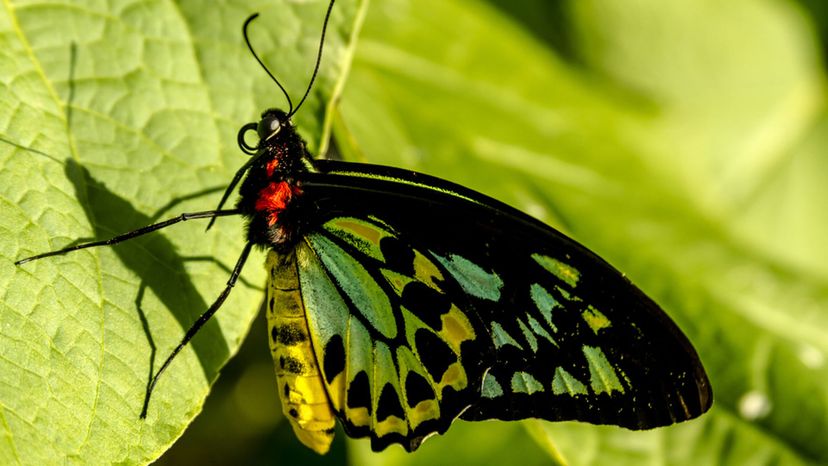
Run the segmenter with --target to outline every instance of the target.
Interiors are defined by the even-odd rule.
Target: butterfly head
[[[257,132],[260,139],[260,145],[265,144],[272,140],[281,133],[283,129],[292,129],[292,126],[287,114],[281,110],[273,109],[269,109],[264,112],[257,126]]]
[[[284,135],[288,133],[292,133],[294,129],[290,121],[288,114],[278,109],[269,109],[262,113],[261,120],[257,123],[248,123],[241,128],[238,134],[238,143],[242,151],[249,155],[254,156],[258,154],[262,151],[279,145],[280,135]],[[247,143],[245,137],[250,131],[255,131],[258,138],[257,144],[252,146]]]

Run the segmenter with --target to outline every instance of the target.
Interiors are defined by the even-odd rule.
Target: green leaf
[[[783,1],[739,1],[726,4],[694,1],[660,2],[653,0],[578,0],[534,10],[531,24],[565,24],[569,46],[565,59],[543,35],[531,35],[516,19],[526,12],[501,1],[499,11],[483,3],[436,0],[397,0],[374,7],[368,17],[334,128],[342,150],[353,158],[424,171],[475,188],[550,222],[608,259],[663,306],[693,341],[712,379],[715,407],[699,420],[645,433],[579,424],[530,423],[529,433],[557,461],[572,464],[799,464],[828,463],[828,360],[828,192],[828,129],[824,75],[812,26],[795,4]],[[488,439],[459,437],[452,426],[439,450],[411,460],[386,453],[390,464],[428,464],[434,458],[452,458],[456,463],[475,462],[458,444],[469,441],[485,450]]]
[[[518,452],[527,464],[798,464],[827,462],[828,243],[827,176],[828,117],[818,48],[809,19],[790,2],[767,0],[720,2],[625,0],[532,1],[533,7],[497,0],[499,11],[480,2],[387,0],[373,4],[334,126],[338,148],[349,158],[422,170],[479,189],[558,226],[611,261],[666,308],[693,340],[710,374],[717,404],[700,420],[646,433],[574,423],[455,423],[445,436],[429,440],[414,456],[393,447],[379,456],[368,452],[365,439],[348,443],[351,464],[506,464]],[[157,365],[222,286],[241,246],[241,224],[227,218],[205,236],[201,224],[183,224],[146,240],[14,267],[20,257],[66,245],[78,237],[105,237],[181,211],[213,208],[220,194],[213,191],[171,206],[170,201],[224,185],[243,159],[235,146],[236,130],[268,106],[283,106],[282,97],[245,50],[239,27],[249,13],[262,12],[251,33],[254,44],[297,100],[303,91],[313,60],[325,2],[243,1],[173,3],[137,1],[116,8],[81,2],[7,2],[0,17],[0,421],[0,463],[109,462],[140,463],[155,458],[176,439],[199,410],[218,369],[236,349],[258,307],[261,273],[255,256],[226,307],[161,380],[146,423],[137,419],[150,366],[152,335]],[[351,50],[346,48],[361,4],[338,2],[320,79],[296,121],[314,153],[324,144],[323,110],[339,87]],[[196,446],[205,458],[233,441],[202,442]],[[237,434],[227,423],[212,422],[213,439]],[[233,400],[246,396],[242,385],[222,377]],[[285,459],[283,450],[263,449],[262,463]],[[292,432],[282,424],[278,444],[296,445]],[[246,442],[236,442],[248,457],[257,453]]]
[[[257,11],[262,15],[251,27],[251,41],[298,102],[310,77],[327,2],[243,1],[173,3],[168,1],[100,2],[96,1],[7,1],[0,13],[0,303],[0,464],[102,463],[146,463],[156,458],[176,440],[199,411],[219,370],[237,349],[259,307],[263,278],[261,254],[253,255],[239,285],[217,315],[171,365],[156,387],[146,420],[138,419],[148,378],[223,287],[245,240],[240,219],[224,218],[207,234],[204,222],[190,222],[111,248],[99,248],[16,266],[12,262],[26,256],[63,247],[80,238],[105,238],[182,212],[213,209],[226,185],[246,157],[236,148],[236,131],[269,106],[284,106],[283,97],[248,53],[240,31],[244,18]],[[325,138],[324,116],[344,76],[361,2],[344,2],[333,14],[326,43],[326,58],[312,92],[296,120],[313,151],[319,150]]]

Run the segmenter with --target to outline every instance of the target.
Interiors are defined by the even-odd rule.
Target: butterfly
[[[225,288],[188,331],[149,382],[141,415],[145,416],[157,381],[181,350],[222,305],[235,284],[253,247],[266,248],[268,281],[265,299],[270,343],[283,410],[299,440],[319,454],[329,450],[337,419],[350,437],[369,437],[374,451],[396,443],[413,452],[431,435],[445,433],[455,419],[467,420],[540,418],[553,421],[576,420],[643,430],[692,419],[706,412],[712,404],[712,391],[700,359],[689,341],[658,305],[595,253],[535,218],[487,196],[439,178],[397,168],[312,158],[291,121],[310,91],[319,66],[327,23],[334,1],[329,2],[313,76],[297,107],[250,46],[247,31],[254,15],[242,27],[250,51],[287,97],[289,110],[267,109],[258,121],[244,125],[238,133],[238,146],[251,158],[237,171],[216,210],[188,213],[105,240],[85,243],[23,259],[17,264],[91,247],[116,244],[187,220],[208,219],[240,215],[247,221],[246,241]],[[235,208],[222,208],[238,184],[240,193]],[[257,144],[247,143],[252,132]]]

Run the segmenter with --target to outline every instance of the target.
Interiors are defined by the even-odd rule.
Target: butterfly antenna
[[[258,56],[251,44],[248,33],[248,27],[251,22],[259,16],[259,13],[256,13],[248,17],[243,26],[243,35],[248,48],[253,56],[260,65],[276,84],[283,93],[287,100],[289,108],[288,114],[292,114],[293,110],[293,105],[289,95],[283,86]],[[324,31],[323,36],[324,38]]]
[[[330,16],[335,0],[331,0],[326,13],[324,21],[319,45],[316,62],[311,79],[303,96],[295,110],[289,111],[287,117],[288,119],[298,111],[308,96],[319,70],[325,38],[327,28]]]

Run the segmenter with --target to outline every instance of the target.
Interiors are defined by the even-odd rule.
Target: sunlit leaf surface
[[[345,45],[358,22],[357,3],[339,0],[320,79],[296,122],[315,154],[326,139],[322,111],[345,79],[341,98],[330,114],[336,146],[345,159],[407,167],[459,182],[514,205],[558,227],[606,258],[661,304],[693,341],[708,371],[715,394],[715,408],[699,420],[646,433],[571,423],[459,423],[411,456],[395,448],[376,456],[363,440],[345,442],[340,431],[329,457],[305,452],[281,418],[262,327],[220,379],[206,411],[160,463],[417,465],[509,463],[519,453],[522,464],[828,464],[828,208],[828,120],[818,25],[828,24],[811,2],[765,0],[724,2],[634,0],[506,1],[378,0],[371,3],[346,77],[351,50]],[[247,15],[261,11],[251,38],[296,101],[309,78],[326,1],[268,1],[180,2],[138,0],[111,5],[92,2],[6,2],[0,18],[0,182],[0,464],[66,462],[148,462],[162,453],[195,418],[219,369],[237,349],[259,306],[262,274],[255,257],[230,301],[160,382],[147,422],[137,420],[154,346],[162,359],[222,286],[242,244],[241,223],[228,218],[205,236],[202,224],[187,224],[135,243],[14,267],[15,258],[69,244],[75,238],[105,237],[182,211],[209,209],[244,157],[235,146],[236,130],[268,106],[285,106],[282,96],[245,50],[239,27]]]

